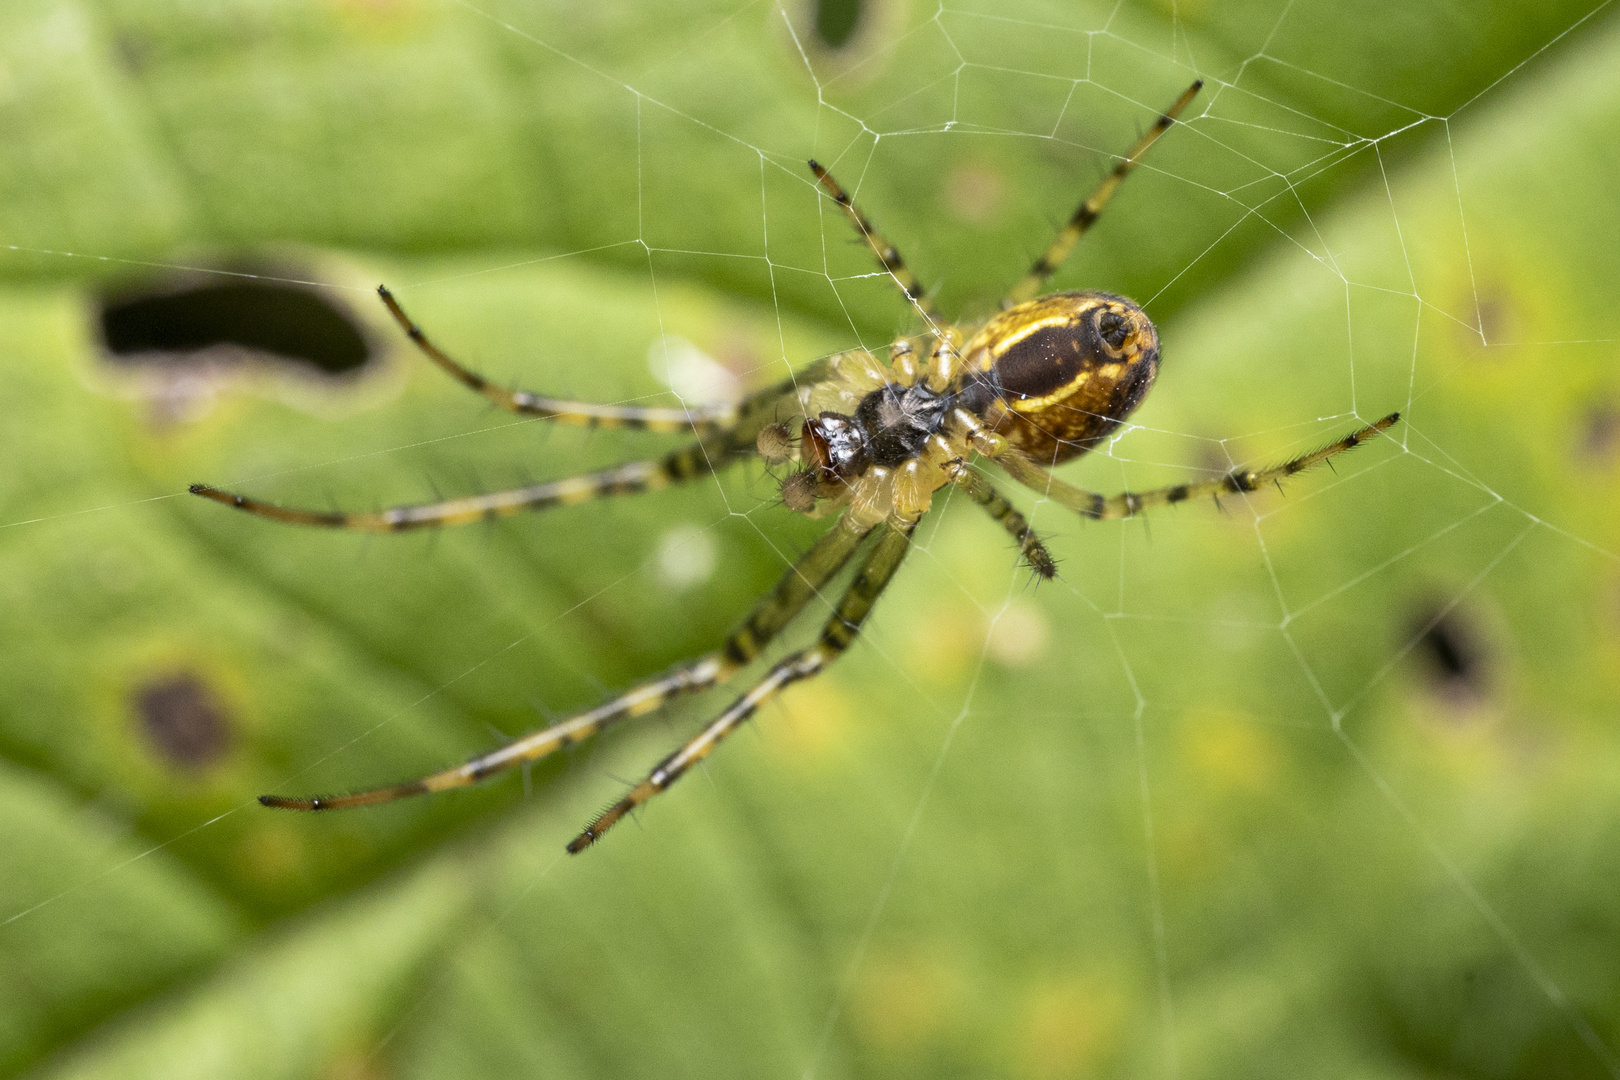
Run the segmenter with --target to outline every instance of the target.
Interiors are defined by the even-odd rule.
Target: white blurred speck
[[[687,339],[674,335],[667,335],[652,342],[648,354],[648,365],[652,374],[667,386],[682,400],[694,404],[735,403],[741,399],[742,387],[738,377]]]
[[[713,575],[717,559],[717,547],[713,533],[709,529],[689,524],[682,524],[667,530],[659,540],[656,559],[658,577],[667,586],[677,591],[687,589],[705,582]]]
[[[991,625],[987,645],[987,652],[992,659],[1008,667],[1028,667],[1042,661],[1048,649],[1051,635],[1048,617],[1039,607],[1025,601],[1015,600],[1002,610]]]

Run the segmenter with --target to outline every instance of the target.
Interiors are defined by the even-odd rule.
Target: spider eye
[[[1116,350],[1122,349],[1131,331],[1130,323],[1123,315],[1111,310],[1105,310],[1097,317],[1097,328],[1099,336],[1107,345]]]

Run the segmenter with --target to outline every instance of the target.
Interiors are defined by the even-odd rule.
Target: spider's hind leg
[[[1330,444],[1277,465],[1261,469],[1239,468],[1217,479],[1138,492],[1123,492],[1112,497],[1089,491],[1065,483],[1014,449],[994,459],[1017,481],[1060,504],[1093,519],[1119,519],[1133,516],[1151,507],[1177,503],[1205,496],[1219,497],[1222,493],[1246,493],[1300,472],[1360,445],[1392,427],[1400,418],[1400,413],[1393,413]]]
[[[703,760],[761,706],[792,683],[813,677],[837,659],[854,640],[879,596],[883,593],[908,551],[913,526],[903,528],[888,524],[879,527],[881,535],[813,646],[785,657],[692,739],[662,761],[626,795],[596,818],[566,848],[576,854],[597,841],[616,822],[667,788],[695,764]]]

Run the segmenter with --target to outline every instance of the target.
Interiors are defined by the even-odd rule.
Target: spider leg
[[[825,377],[825,361],[815,363],[793,378],[749,397],[738,407],[736,421],[711,435],[658,458],[631,462],[600,471],[488,494],[395,507],[376,512],[320,511],[287,507],[202,484],[191,484],[189,492],[252,514],[291,524],[378,533],[397,532],[485,521],[560,505],[573,505],[598,498],[654,490],[709,475],[747,455],[756,454],[759,430],[776,421],[782,408],[796,408],[793,397],[800,382],[813,382]]]
[[[997,521],[1018,544],[1025,560],[1032,570],[1041,577],[1050,580],[1056,576],[1056,568],[1052,557],[1022,514],[984,477],[971,469],[961,469],[952,480],[971,499]]]
[[[1088,518],[1097,519],[1118,519],[1130,517],[1151,507],[1182,502],[1209,494],[1219,500],[1220,493],[1251,493],[1264,485],[1293,475],[1351,449],[1384,432],[1399,421],[1399,412],[1391,414],[1328,445],[1275,466],[1262,469],[1239,468],[1217,479],[1156,489],[1139,493],[1125,492],[1109,497],[1075,487],[1055,478],[1047,470],[1016,451],[1007,451],[995,459],[1017,481]]]
[[[787,572],[718,649],[637,686],[598,706],[532,733],[460,765],[417,780],[344,795],[308,797],[260,796],[262,805],[285,809],[320,810],[367,806],[412,796],[468,786],[516,766],[526,765],[594,735],[618,721],[650,714],[675,697],[705,689],[725,681],[759,655],[848,562],[867,534],[845,518],[821,537]]]
[[[1036,298],[1045,283],[1065,261],[1080,238],[1096,221],[1120,184],[1155,142],[1173,123],[1202,87],[1202,80],[1198,80],[1182,93],[1076,209],[1067,224],[1060,230],[1044,253],[1036,259],[1028,273],[1012,289],[1002,303],[1004,309]]]
[[[595,842],[619,820],[666,789],[695,764],[703,760],[763,704],[792,683],[814,677],[839,657],[856,637],[866,617],[904,559],[914,526],[884,525],[878,540],[822,631],[816,644],[781,659],[754,685],[692,739],[662,761],[626,795],[596,818],[566,847],[570,853],[578,853]]]
[[[931,326],[941,323],[942,319],[923,286],[906,265],[898,249],[877,231],[870,221],[838,184],[827,170],[814,160],[807,163],[820,185],[843,210],[883,268]]]
[[[662,432],[696,432],[701,435],[718,432],[733,422],[737,409],[730,405],[696,405],[685,408],[662,408],[604,405],[563,400],[524,391],[510,390],[491,383],[483,376],[461,365],[437,347],[409,317],[386,286],[378,286],[378,294],[395,320],[419,349],[450,376],[507,411],[579,426],[611,428],[631,428]]]
[[[631,462],[601,471],[503,491],[424,504],[403,505],[376,512],[320,511],[283,506],[201,484],[191,485],[189,492],[261,517],[292,524],[377,533],[398,532],[487,521],[559,505],[573,505],[601,497],[655,490],[709,474],[731,461],[722,448],[699,443],[684,447],[657,459]]]

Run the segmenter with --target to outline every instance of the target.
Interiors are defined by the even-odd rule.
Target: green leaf
[[[1616,377],[1614,146],[1620,133],[1615,20],[1582,4],[1346,7],[1318,3],[916,6],[868,0],[844,49],[818,44],[812,7],[541,7],[517,3],[21,2],[0,11],[0,328],[6,407],[0,414],[0,815],[0,1070],[35,1075],[1189,1075],[1594,1076],[1614,1071],[1620,1039],[1620,914],[1613,899],[1620,765],[1620,381]],[[778,506],[778,479],[756,465],[686,487],[430,535],[373,537],[275,525],[184,494],[197,481],[292,505],[365,509],[533,482],[666,451],[667,436],[567,429],[491,411],[411,349],[371,293],[385,280],[437,343],[492,379],[593,401],[671,403],[662,363],[697,350],[759,387],[826,353],[917,329],[915,318],[802,166],[811,155],[830,166],[954,316],[982,318],[1111,161],[1196,74],[1207,88],[1124,187],[1054,285],[1115,289],[1145,302],[1165,341],[1160,383],[1125,435],[1064,473],[1094,490],[1144,490],[1299,452],[1399,408],[1391,435],[1275,491],[1120,523],[1087,523],[1032,495],[1015,496],[1061,560],[1059,581],[1036,591],[1001,531],[959,499],[938,509],[851,655],[760,713],[753,728],[581,858],[562,844],[736,692],[708,694],[532,770],[467,791],[336,815],[273,813],[254,797],[358,788],[434,771],[712,648],[823,528]],[[340,319],[366,364],[346,374],[217,351],[206,360],[107,355],[104,310],[208,286],[246,289],[277,334]]]

